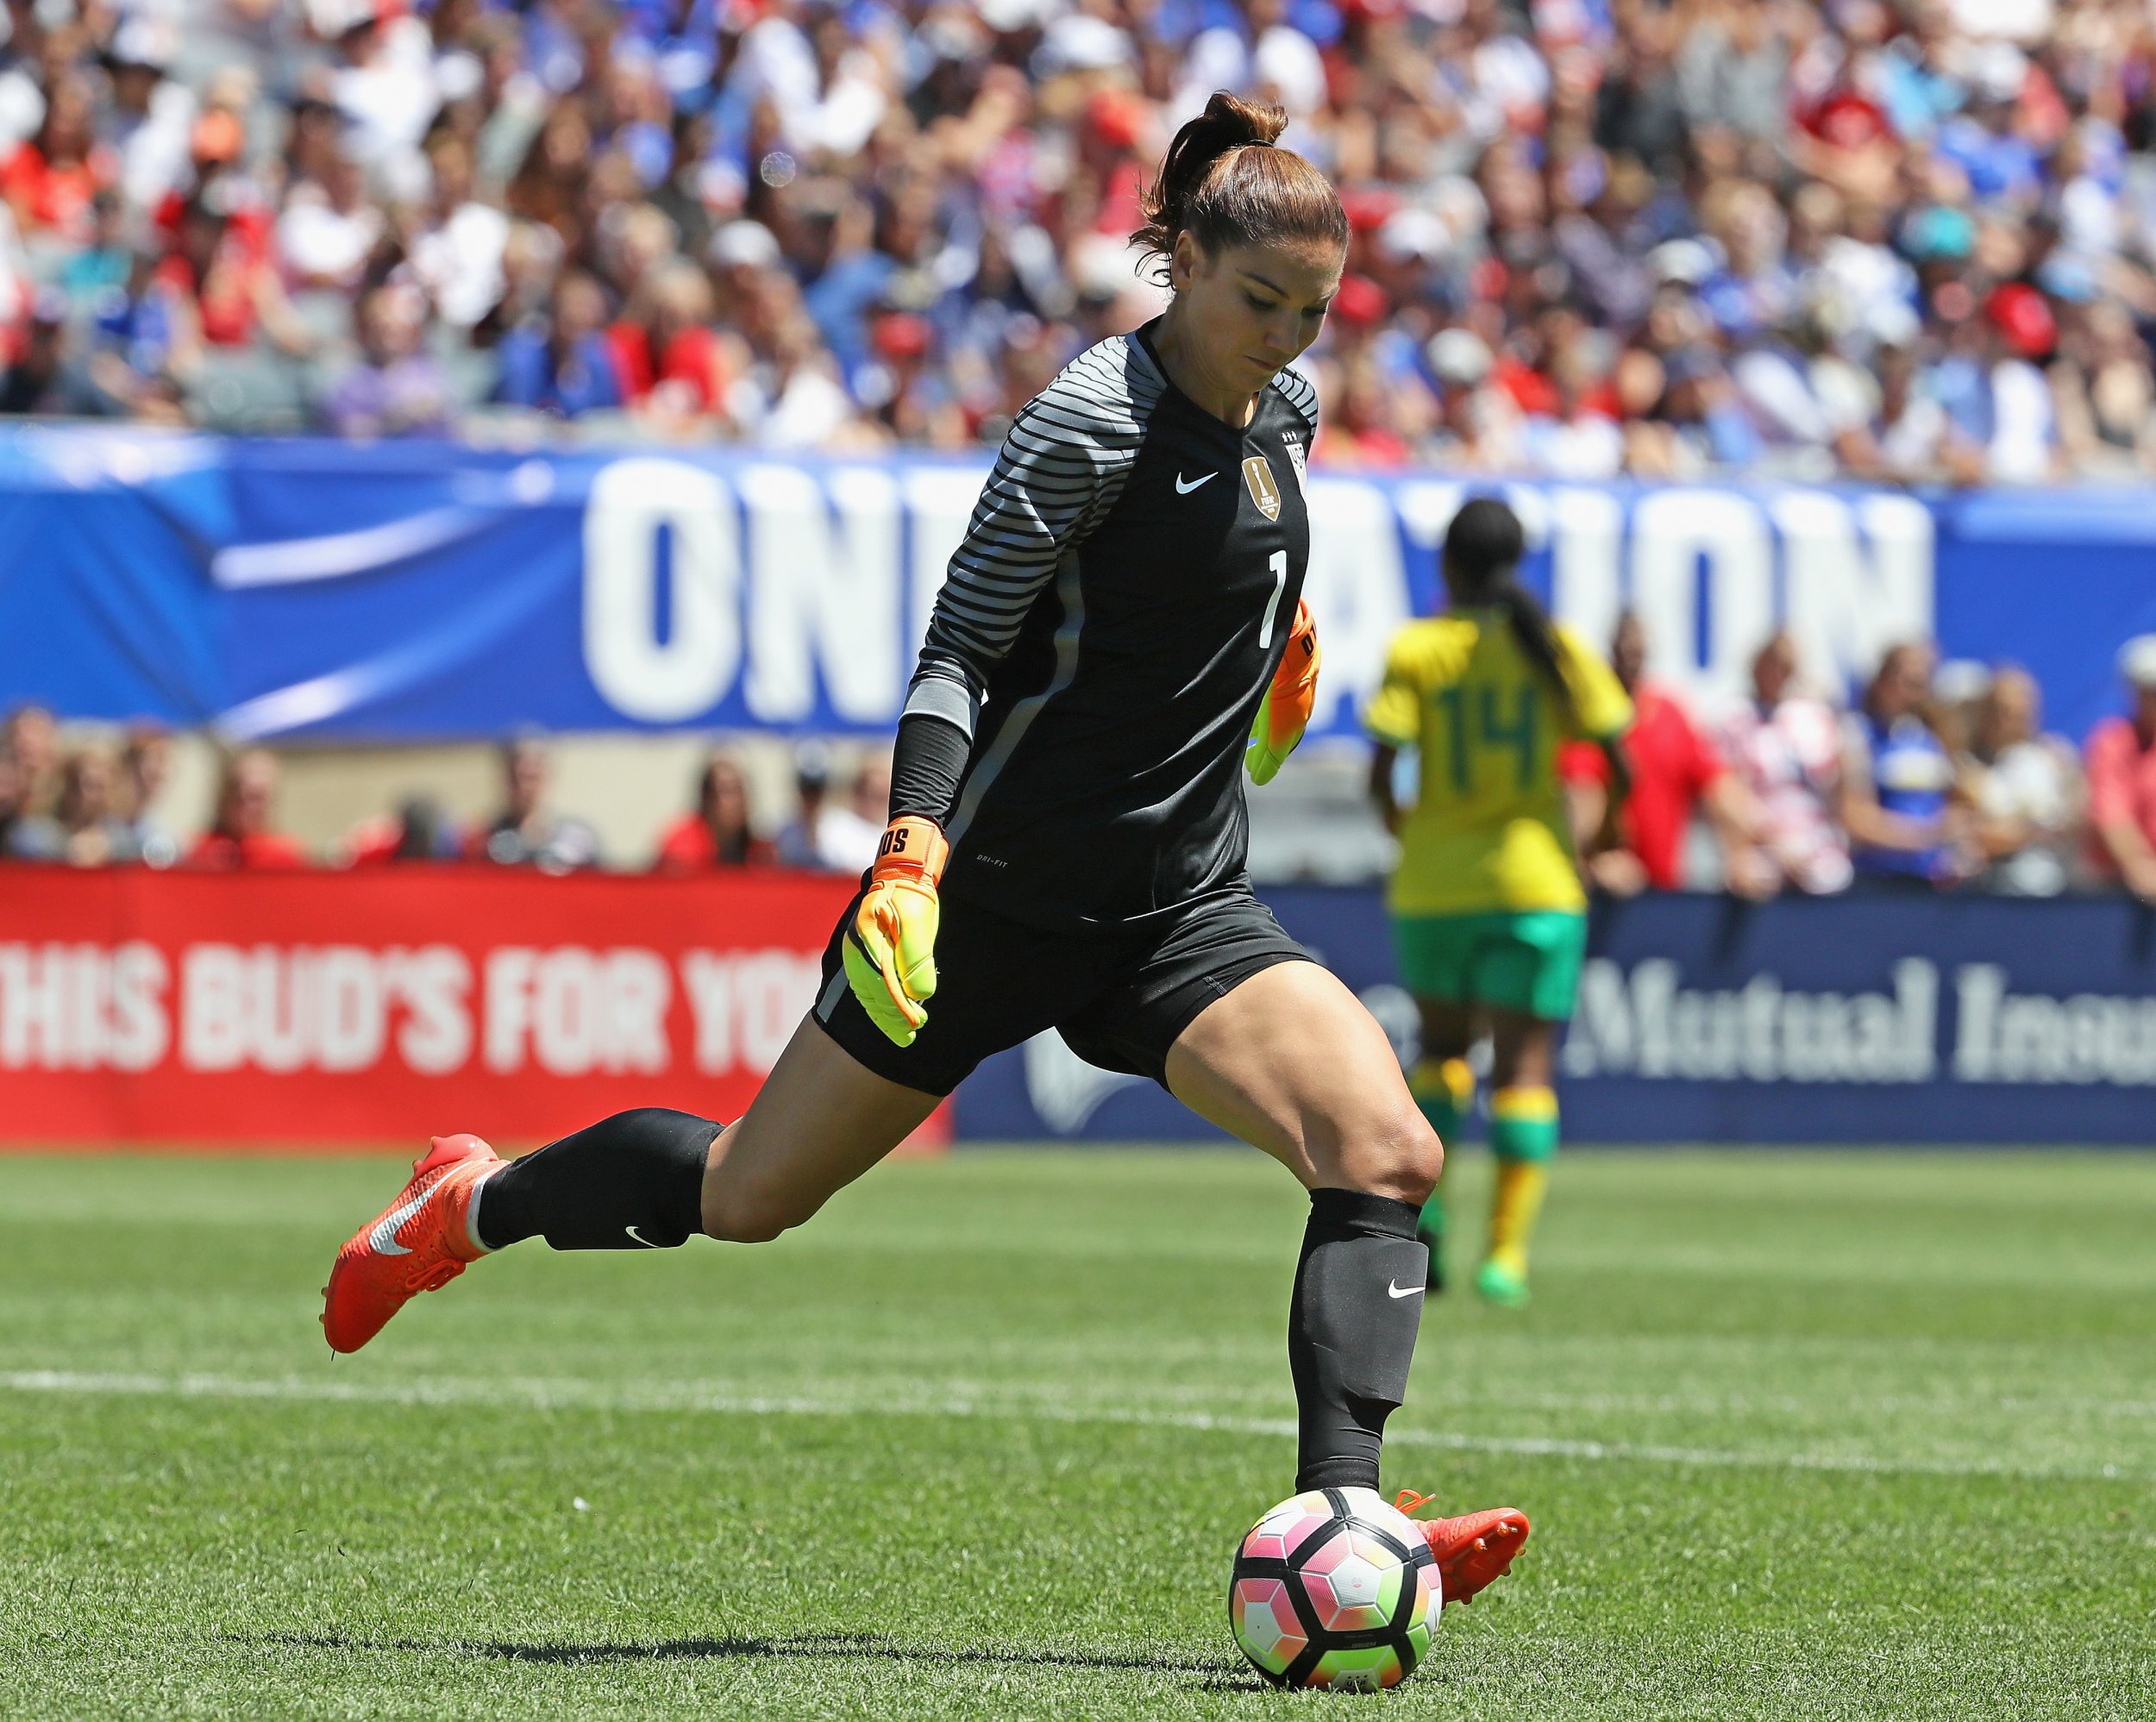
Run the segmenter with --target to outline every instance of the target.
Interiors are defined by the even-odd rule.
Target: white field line
[[[571,1380],[510,1378],[493,1380],[417,1379],[400,1381],[342,1381],[292,1376],[253,1379],[202,1374],[172,1375],[31,1370],[0,1373],[0,1392],[70,1395],[457,1406],[543,1412],[574,1410],[629,1413],[691,1412],[742,1417],[822,1416],[944,1417],[1075,1424],[1110,1424],[1292,1439],[1297,1432],[1293,1419],[1242,1417],[1134,1406],[1050,1405],[970,1397],[931,1400],[829,1396],[761,1396],[700,1388],[624,1388]],[[1847,1453],[1785,1453],[1549,1437],[1479,1435],[1408,1426],[1388,1432],[1393,1446],[1604,1462],[1896,1475],[1991,1476],[2019,1479],[2156,1481],[2156,1477],[2113,1465],[2081,1468],[2016,1464],[2009,1462],[1907,1459]]]

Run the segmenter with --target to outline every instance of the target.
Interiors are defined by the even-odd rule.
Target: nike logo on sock
[[[1388,1296],[1394,1299],[1399,1299],[1420,1293],[1425,1288],[1419,1285],[1405,1288],[1398,1287],[1396,1283],[1388,1280]]]
[[[653,1249],[656,1249],[663,1247],[642,1236],[635,1225],[626,1225],[624,1230],[628,1236],[636,1243],[642,1247]]]
[[[1193,480],[1186,481],[1178,472],[1175,482],[1175,488],[1178,494],[1188,494],[1217,476],[1217,473],[1208,473]]]

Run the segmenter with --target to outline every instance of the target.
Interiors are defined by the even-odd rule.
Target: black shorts
[[[1096,1066],[1164,1081],[1168,1049],[1200,1011],[1250,975],[1281,961],[1313,960],[1247,890],[1215,892],[1129,928],[1057,933],[1019,924],[962,899],[943,896],[936,948],[938,990],[927,1003],[928,1019],[910,1047],[900,1049],[875,1026],[850,990],[842,961],[843,942],[861,899],[849,905],[827,948],[814,1018],[838,1044],[869,1069],[897,1083],[937,1096],[948,1095],[983,1059],[1054,1027],[1076,1055]]]

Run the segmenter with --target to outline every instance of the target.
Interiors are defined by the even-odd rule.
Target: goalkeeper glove
[[[874,1024],[900,1048],[910,1046],[927,1018],[924,1003],[934,994],[937,982],[933,952],[940,917],[937,886],[950,850],[936,823],[914,815],[893,818],[883,836],[869,883],[844,938],[842,959],[851,989]]]
[[[1269,782],[1301,739],[1313,712],[1321,655],[1307,602],[1300,600],[1285,650],[1254,721],[1245,761],[1251,780],[1261,786]]]

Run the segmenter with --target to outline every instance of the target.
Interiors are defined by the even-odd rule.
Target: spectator
[[[118,771],[110,755],[99,748],[85,748],[70,755],[62,769],[61,789],[55,816],[62,837],[62,857],[72,866],[93,867],[135,861],[142,858],[130,824],[116,810]]]
[[[2118,882],[2144,902],[2156,904],[2156,635],[2144,635],[2129,641],[2119,656],[2120,670],[2133,694],[2132,715],[2106,719],[2091,732],[2085,747],[2091,863],[2099,877]]]
[[[661,836],[653,870],[670,874],[696,873],[722,867],[767,864],[777,860],[774,845],[755,834],[747,780],[737,762],[726,752],[716,750],[708,757],[698,780],[696,809],[678,819]]]
[[[501,373],[494,398],[499,402],[566,418],[624,405],[624,398],[613,347],[605,338],[606,309],[604,291],[592,276],[579,272],[566,275],[557,285],[550,323],[528,322],[505,337],[499,353]]]
[[[873,865],[883,828],[831,798],[829,750],[818,742],[809,742],[796,750],[796,782],[799,806],[795,818],[781,830],[776,840],[776,857],[783,866],[853,874]]]
[[[548,873],[564,873],[601,864],[597,833],[588,823],[573,817],[555,815],[545,804],[551,765],[544,744],[536,736],[520,736],[505,744],[501,755],[504,784],[504,808],[490,824],[467,840],[467,853],[472,858],[506,865],[530,865]]]
[[[354,438],[447,433],[451,424],[452,390],[441,363],[423,350],[424,304],[415,288],[385,285],[369,291],[359,303],[359,328],[361,360],[335,381],[323,404],[325,427],[340,435]]]
[[[101,176],[93,164],[95,99],[91,85],[82,76],[69,71],[53,81],[47,91],[43,121],[34,138],[19,145],[0,166],[0,191],[13,214],[16,229],[28,239],[43,241],[59,254],[92,240],[95,231],[94,198]]]
[[[0,860],[44,861],[60,859],[64,847],[64,836],[54,820],[28,811],[24,792],[25,778],[20,763],[10,751],[0,747]]]
[[[217,870],[283,870],[305,867],[310,862],[303,847],[293,838],[273,830],[273,813],[279,773],[277,759],[264,749],[248,749],[228,760],[220,783],[214,824],[189,848],[185,859],[190,867]]]
[[[81,364],[68,358],[66,326],[67,307],[65,295],[57,288],[47,288],[35,295],[22,348],[0,383],[0,415],[10,416],[104,416],[109,404]]]
[[[1780,632],[1763,645],[1752,663],[1752,698],[1720,726],[1720,745],[1760,810],[1759,855],[1783,881],[1809,894],[1830,894],[1847,888],[1853,875],[1846,841],[1834,817],[1841,779],[1839,733],[1834,713],[1824,702],[1802,693],[1797,686],[1798,656],[1792,636]]]
[[[1977,839],[1986,863],[1981,880],[1985,888],[2009,895],[2051,896],[2065,889],[2071,879],[2084,797],[2078,760],[2068,742],[2040,731],[2040,692],[2033,676],[2016,665],[1999,667],[1977,705],[1969,753],[1963,762],[1966,794],[1977,816]]]
[[[1759,817],[1739,779],[1729,773],[1710,739],[1696,726],[1673,691],[1643,678],[1647,655],[1646,633],[1636,615],[1626,611],[1616,626],[1610,649],[1611,666],[1633,702],[1633,719],[1620,742],[1631,774],[1631,790],[1618,814],[1616,846],[1600,848],[1586,863],[1592,883],[1614,895],[1631,896],[1647,887],[1667,891],[1683,888],[1685,845],[1695,811],[1704,809],[1720,846],[1723,880],[1731,891],[1752,899],[1771,894],[1779,880],[1758,852],[1750,835]],[[1610,786],[1608,758],[1599,746],[1575,743],[1562,751],[1559,773],[1583,798],[1580,821],[1590,829],[1601,827]]]
[[[120,761],[126,784],[129,842],[140,858],[153,867],[170,867],[179,859],[179,850],[175,836],[155,810],[169,771],[171,739],[164,730],[147,725],[137,725],[128,733]]]
[[[887,753],[870,755],[863,761],[856,774],[851,798],[856,815],[881,836],[890,821],[890,804],[892,790],[891,761]]]
[[[1839,817],[1851,840],[1852,861],[1859,878],[1881,885],[1952,885],[1976,867],[1966,810],[1957,802],[1953,763],[1927,711],[1934,654],[1928,645],[1907,642],[1887,650],[1868,687],[1861,709],[1845,720]]]
[[[358,868],[415,862],[436,862],[457,860],[465,853],[466,841],[456,824],[432,797],[422,794],[406,798],[393,814],[375,815],[355,826],[345,841],[346,864]]]
[[[27,703],[15,709],[0,731],[0,749],[12,759],[19,773],[18,792],[23,811],[49,816],[57,803],[60,786],[60,752],[58,724],[51,711],[41,705]]]
[[[719,411],[731,381],[731,366],[724,343],[711,326],[715,303],[708,276],[693,263],[675,257],[654,267],[609,336],[628,401],[667,420],[699,420]]]

